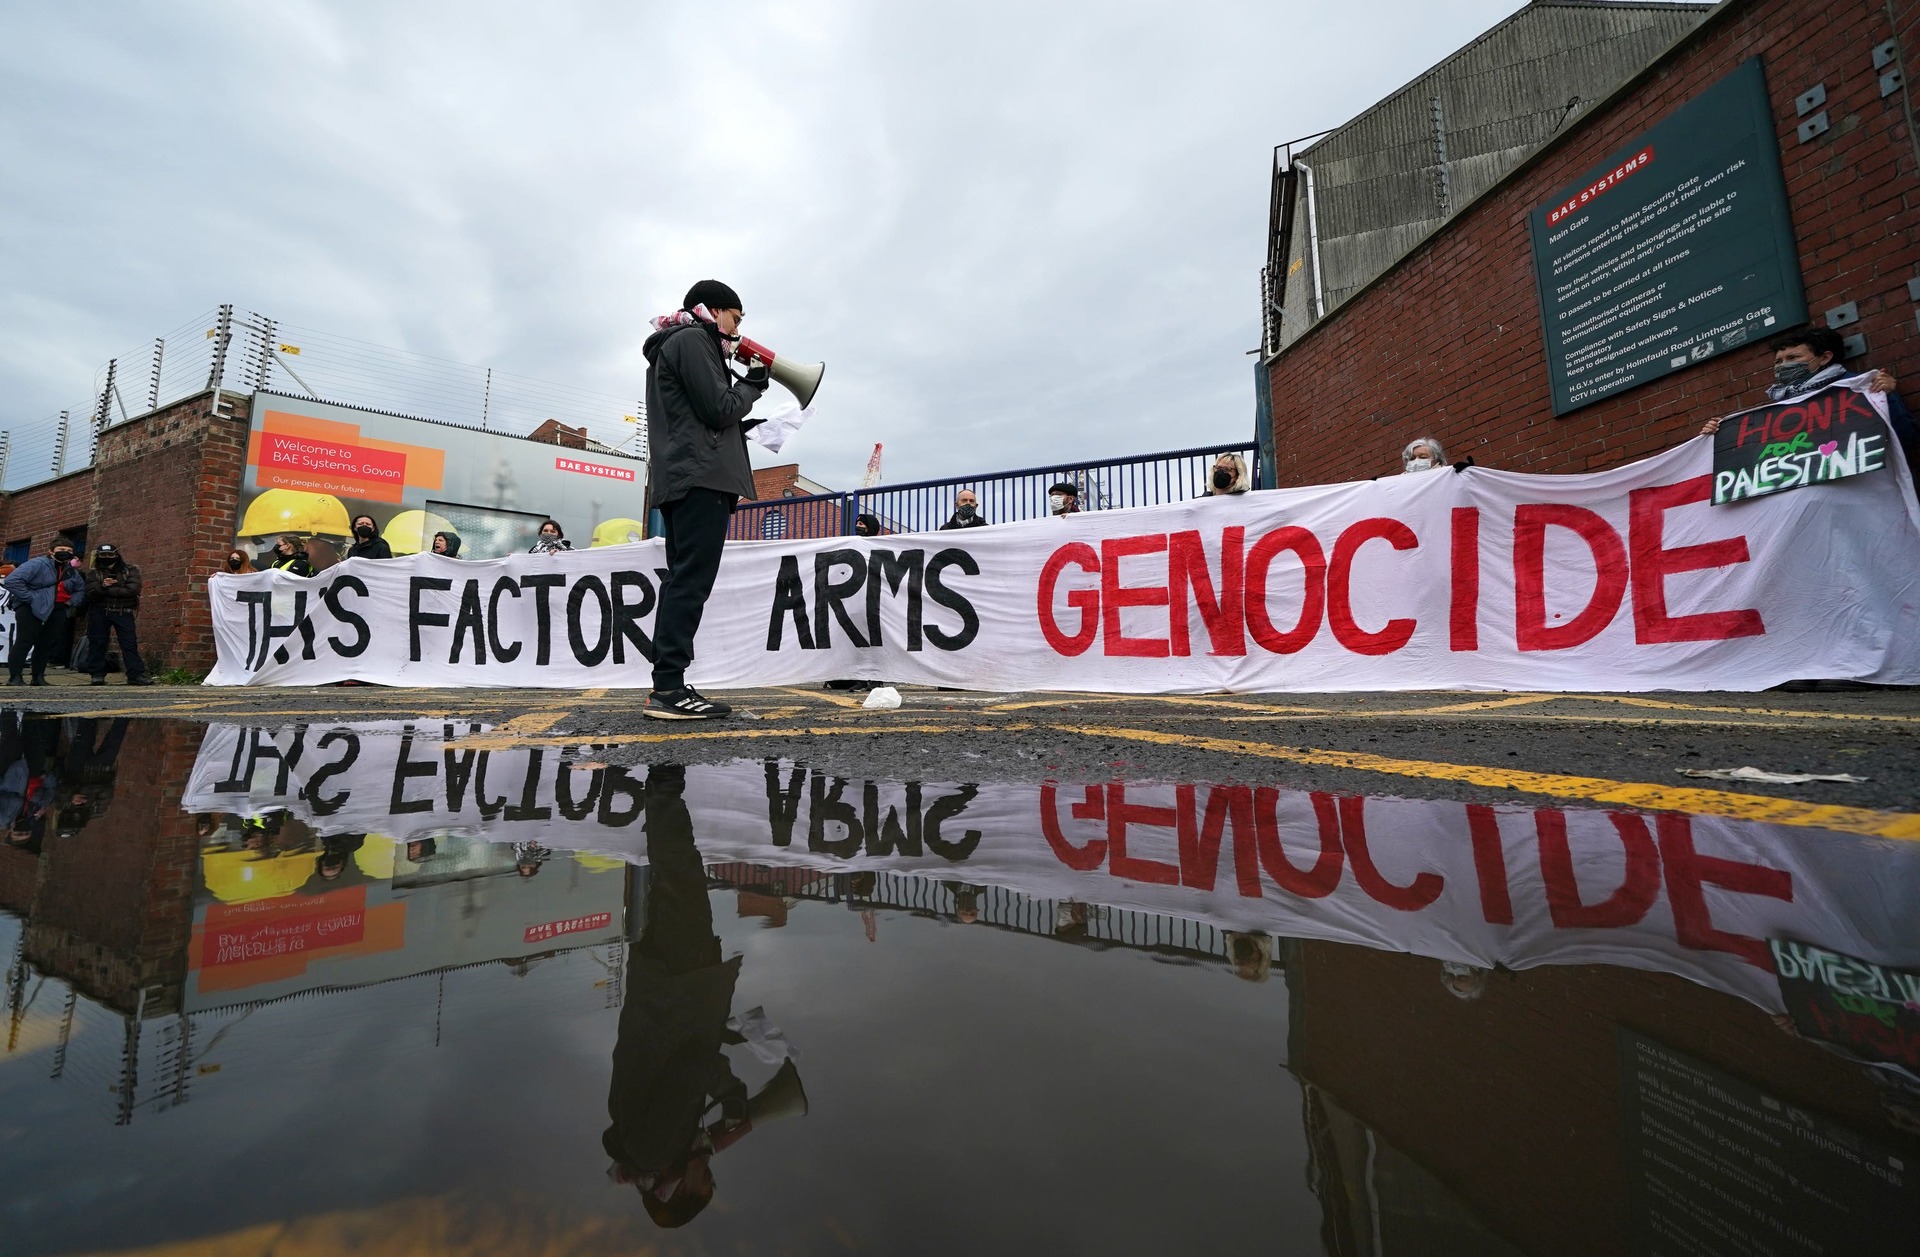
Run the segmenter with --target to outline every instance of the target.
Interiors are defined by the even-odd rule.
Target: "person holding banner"
[[[722,548],[735,503],[755,493],[744,435],[754,424],[747,415],[769,387],[770,373],[764,365],[754,365],[739,379],[725,365],[744,316],[741,299],[729,286],[711,278],[692,285],[679,311],[653,319],[654,333],[645,341],[647,414],[655,426],[651,505],[662,512],[668,568],[655,617],[653,686],[644,714],[657,719],[702,720],[727,717],[732,709],[702,696],[687,683],[686,671],[694,659],[694,640],[719,569]]]
[[[1764,388],[1769,401],[1780,402],[1807,395],[1855,374],[1844,365],[1844,340],[1830,328],[1809,326],[1779,335],[1770,343],[1773,356],[1773,383]],[[1917,435],[1912,418],[1897,400],[1897,379],[1885,370],[1874,369],[1867,390],[1888,395],[1890,419],[1904,446],[1911,450]],[[1722,422],[1722,416],[1705,421],[1699,435],[1714,435]]]

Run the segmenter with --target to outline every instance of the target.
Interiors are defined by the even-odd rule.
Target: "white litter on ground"
[[[902,707],[902,699],[898,690],[890,686],[882,686],[870,691],[862,705],[868,709],[890,709]]]
[[[1829,774],[1772,772],[1749,766],[1735,768],[1713,769],[1679,769],[1680,774],[1691,777],[1733,781],[1778,784],[1801,784],[1813,782],[1829,782],[1855,784],[1867,782],[1866,778],[1843,773]]]

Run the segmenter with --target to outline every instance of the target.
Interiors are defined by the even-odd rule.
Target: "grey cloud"
[[[0,425],[81,403],[99,362],[224,300],[344,336],[638,398],[646,317],[673,306],[690,280],[716,274],[746,296],[749,333],[786,353],[830,362],[818,423],[788,448],[814,479],[855,484],[874,440],[886,443],[888,480],[1244,439],[1251,433],[1257,298],[1272,144],[1342,121],[1513,10],[1513,0],[1435,6],[1399,0],[1339,6],[992,3],[936,9],[855,1],[818,5],[518,5],[10,6],[0,20],[0,234]]]

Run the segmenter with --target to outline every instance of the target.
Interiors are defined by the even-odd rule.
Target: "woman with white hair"
[[[1211,468],[1207,496],[1223,496],[1243,494],[1249,491],[1252,486],[1246,461],[1239,453],[1221,453]]]
[[[1438,469],[1449,465],[1444,450],[1436,438],[1422,437],[1408,444],[1402,451],[1403,474]]]

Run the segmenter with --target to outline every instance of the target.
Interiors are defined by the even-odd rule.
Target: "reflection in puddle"
[[[1802,1235],[1802,1252],[1888,1252],[1914,1222],[1920,1050],[1910,972],[1920,960],[1920,846],[1709,817],[1403,800],[1269,786],[1137,781],[989,783],[852,780],[784,759],[622,768],[593,746],[503,748],[462,723],[238,727],[19,718],[0,713],[0,808],[12,807],[0,870],[0,944],[8,947],[6,1054],[0,1056],[0,1225],[28,1251],[180,1251],[269,1222],[324,1248],[342,1205],[379,1214],[370,1243],[415,1244],[412,1218],[517,1205],[520,1228],[489,1251],[629,1249],[679,1225],[712,1246],[967,1250],[940,1219],[963,1207],[999,1232],[1069,1247],[1608,1253],[1685,1242],[1709,1252]],[[170,1164],[208,1140],[269,1168],[292,1132],[347,1196],[281,1187],[242,1204]],[[1782,986],[1775,941],[1807,975]],[[1045,1187],[1008,1201],[1008,1178]]]

